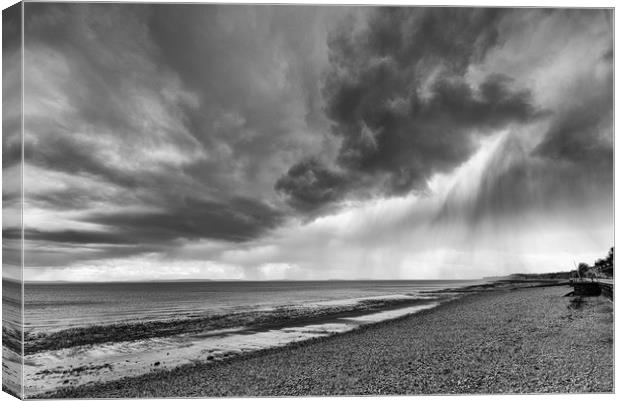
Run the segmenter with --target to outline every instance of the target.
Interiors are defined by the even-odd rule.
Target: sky
[[[613,242],[613,15],[610,9],[519,9],[231,5],[66,4],[26,3],[24,19],[24,276],[26,280],[104,281],[193,279],[298,280],[347,279],[471,279],[522,272],[566,271],[604,256]],[[6,275],[19,275],[18,260],[5,256],[20,243],[20,162],[19,108],[3,104],[3,244]],[[19,76],[20,46],[4,45],[3,74]],[[19,85],[3,81],[3,92],[19,96]]]

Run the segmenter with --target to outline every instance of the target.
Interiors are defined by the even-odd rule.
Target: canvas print
[[[123,398],[545,393],[610,393],[614,392],[613,47],[614,10],[610,8],[513,8],[307,5],[22,2],[3,10],[2,118],[3,196],[2,366],[3,390],[19,398]]]

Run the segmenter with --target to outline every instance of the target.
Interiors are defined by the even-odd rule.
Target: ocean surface
[[[40,341],[39,345],[25,354],[25,381],[26,395],[33,395],[63,387],[124,378],[190,363],[210,363],[251,351],[282,346],[294,342],[346,332],[362,325],[395,318],[434,307],[457,295],[437,291],[449,288],[457,288],[482,283],[477,281],[279,281],[263,282],[226,281],[145,282],[141,283],[30,283],[25,284],[25,323],[26,343]],[[89,330],[106,338],[90,342]],[[67,346],[57,347],[58,339],[69,341]],[[67,329],[87,329],[77,334]]]
[[[294,305],[307,306],[334,303],[353,303],[366,298],[418,297],[424,292],[476,284],[472,281],[448,281],[444,280],[424,281],[272,281],[268,282],[220,281],[118,283],[67,283],[37,284],[29,283],[25,284],[25,332],[53,331],[72,327],[140,321],[160,321],[207,316],[216,314],[266,310],[277,307]]]

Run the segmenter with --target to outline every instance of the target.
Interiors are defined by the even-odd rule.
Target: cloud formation
[[[3,10],[2,17],[3,21],[2,60],[2,201],[2,258],[3,262],[2,271],[3,277],[15,280],[21,279],[21,233],[20,229],[21,221],[21,156],[22,152],[21,119],[22,54],[21,47],[21,3]],[[10,238],[6,233],[15,230],[20,233],[18,241]]]
[[[587,256],[606,251],[612,238],[613,91],[612,12],[606,10],[273,6],[174,4],[34,4],[27,4],[25,52],[25,233],[29,278],[52,278],[55,272],[99,279],[143,276],[170,277],[183,269],[191,275],[243,278],[471,277],[491,272],[498,259],[510,259],[502,271],[532,268],[536,262],[570,259],[561,242]],[[20,147],[14,109],[5,108],[3,145],[5,172],[16,172]],[[5,244],[17,243],[19,221],[6,229]],[[4,190],[4,202],[19,204],[16,191]]]
[[[351,184],[346,175],[331,170],[320,161],[314,158],[310,158],[302,161],[296,164],[289,169],[285,176],[281,177],[276,183],[275,190],[286,195],[293,206],[301,210],[313,210],[317,206],[339,200],[345,191],[345,187]]]
[[[470,157],[477,148],[476,139],[482,135],[490,135],[513,124],[526,124],[543,113],[536,106],[530,92],[505,75],[491,74],[476,86],[468,81],[466,74],[470,64],[482,62],[488,50],[499,42],[497,26],[508,12],[497,9],[376,8],[362,28],[352,24],[334,33],[330,38],[330,69],[322,91],[326,101],[326,114],[333,121],[331,133],[341,140],[336,164],[345,170],[346,179],[340,181],[349,188],[375,186],[375,193],[404,194],[411,190],[424,191],[432,174],[450,171]],[[307,161],[302,162],[290,170],[275,187],[287,194],[292,204],[308,208],[308,191],[326,187],[332,196],[314,198],[315,207],[338,199],[333,194],[345,195],[345,188],[334,188],[333,172],[324,171],[306,187],[293,174],[307,167]],[[293,181],[298,185],[284,185]]]
[[[26,34],[26,132],[25,136],[27,199],[31,211],[80,210],[80,214],[65,222],[69,229],[32,228],[27,230],[29,239],[79,244],[99,240],[101,244],[174,241],[180,239],[213,238],[224,241],[248,240],[273,227],[284,214],[275,210],[278,199],[272,188],[277,174],[306,148],[322,149],[323,137],[312,133],[326,120],[320,115],[319,70],[325,40],[314,40],[324,34],[324,22],[316,17],[326,13],[317,9],[174,5],[79,5],[39,4],[29,7]],[[96,234],[71,227],[84,223],[95,225]],[[305,15],[316,18],[307,22]]]

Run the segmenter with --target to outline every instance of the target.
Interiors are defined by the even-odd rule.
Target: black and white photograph
[[[614,394],[614,10],[611,5],[514,7],[396,4],[266,4],[26,1],[2,6],[2,390],[18,398],[68,399],[547,394]]]

